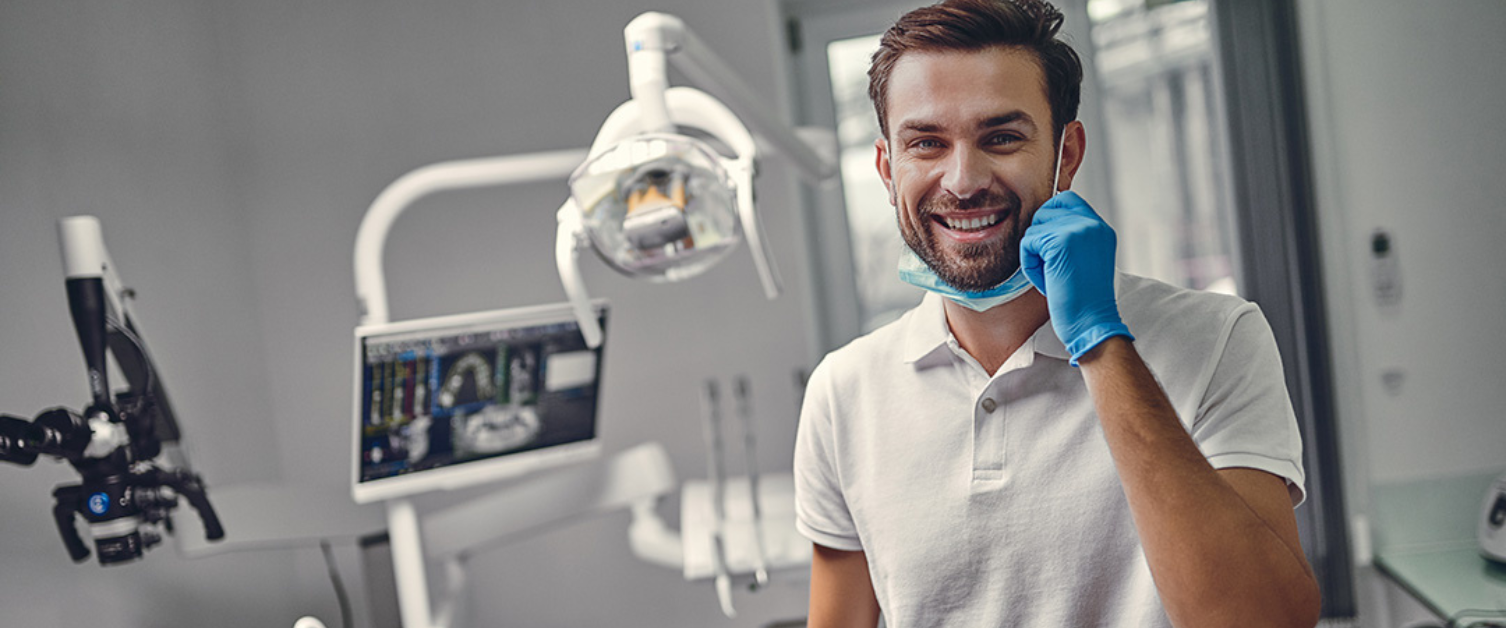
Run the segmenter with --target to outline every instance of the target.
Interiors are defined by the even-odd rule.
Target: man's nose
[[[941,166],[946,170],[942,173],[941,185],[944,190],[959,199],[965,200],[987,189],[992,178],[986,157],[978,154],[976,150],[964,147],[957,147]]]

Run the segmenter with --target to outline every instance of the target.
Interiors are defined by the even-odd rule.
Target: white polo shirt
[[[1083,379],[1047,322],[992,377],[957,344],[945,321],[942,298],[932,293],[902,318],[829,354],[812,373],[802,410],[795,455],[797,528],[815,543],[840,550],[865,551],[873,585],[888,627],[917,626],[1169,626],[1149,571],[1114,464]],[[1135,347],[1160,382],[1196,444],[1215,468],[1248,467],[1266,471],[1286,479],[1294,507],[1304,498],[1300,439],[1272,332],[1257,306],[1236,297],[1193,291],[1122,273],[1115,281],[1121,315],[1136,338]]]

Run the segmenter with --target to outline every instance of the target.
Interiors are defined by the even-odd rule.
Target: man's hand
[[[1071,356],[1071,363],[1075,366],[1083,355],[1110,337],[1123,335],[1133,339],[1120,317],[1114,290],[1116,236],[1113,231],[1077,193],[1068,191],[1052,197],[1038,209],[1021,242],[1021,265],[1026,276],[1047,299],[1052,326]]]

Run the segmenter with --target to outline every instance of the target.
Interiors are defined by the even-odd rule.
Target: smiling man
[[[921,304],[897,321],[830,354],[811,375],[796,446],[797,527],[814,542],[809,626],[873,626],[883,613],[887,626],[1314,626],[1320,595],[1299,543],[1293,508],[1304,498],[1300,439],[1271,331],[1257,306],[1236,297],[1194,292],[1114,270],[1115,234],[1084,199],[1069,190],[1083,158],[1087,132],[1076,118],[1082,72],[1077,55],[1056,37],[1062,17],[1052,6],[1035,0],[951,0],[906,14],[884,35],[870,70],[870,91],[884,136],[876,143],[877,161],[907,247],[899,277],[928,291]]]

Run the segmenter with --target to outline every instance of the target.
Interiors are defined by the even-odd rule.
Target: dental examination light
[[[104,245],[100,223],[93,216],[73,216],[59,220],[59,235],[70,311],[84,356],[91,401],[80,413],[60,406],[43,411],[32,421],[0,414],[0,460],[28,467],[41,455],[67,461],[81,474],[81,483],[56,487],[53,515],[66,549],[75,562],[85,561],[91,553],[78,532],[75,519],[81,517],[87,524],[100,565],[111,566],[136,560],[174,530],[172,516],[181,495],[199,513],[207,540],[219,541],[225,534],[200,477],[191,471],[179,444],[181,433],[161,379],[149,356],[129,307],[134,292],[124,287]],[[111,355],[129,386],[121,391],[110,390],[108,361]]]
[[[382,256],[388,234],[401,213],[417,199],[439,191],[560,180],[568,182],[569,194],[557,212],[556,265],[585,349],[596,350],[602,345],[601,301],[591,301],[580,275],[579,255],[586,247],[618,273],[652,282],[677,282],[699,275],[747,240],[766,297],[774,299],[782,286],[755,208],[753,182],[761,157],[771,153],[791,162],[796,171],[814,183],[837,174],[835,136],[828,129],[794,131],[761,105],[756,93],[675,16],[645,12],[625,27],[632,97],[607,116],[589,150],[565,150],[431,164],[402,176],[378,195],[360,224],[354,251],[355,285],[362,316],[357,333],[390,324]],[[793,551],[764,549],[765,536],[758,526],[759,494],[771,493],[775,502],[792,502],[783,477],[760,485],[750,467],[749,477],[687,484],[687,503],[709,514],[694,517],[698,529],[677,535],[656,513],[657,499],[674,488],[673,472],[661,445],[651,442],[591,465],[559,468],[530,477],[462,506],[420,516],[410,499],[418,484],[379,493],[362,486],[358,470],[353,486],[355,501],[385,500],[401,620],[406,628],[451,625],[464,575],[464,560],[480,548],[540,531],[561,521],[618,508],[632,509],[629,542],[635,554],[647,562],[683,569],[687,578],[716,576],[723,611],[732,616],[728,572],[748,565],[762,584],[769,569],[809,560],[808,542]],[[440,609],[430,607],[429,562],[444,563],[447,586]],[[723,530],[730,509],[741,533],[731,554],[718,544],[713,554],[698,548],[728,540]],[[709,91],[668,86],[668,62]],[[732,508],[711,508],[707,499],[688,494],[695,488],[701,495],[731,493]],[[483,480],[451,480],[425,489],[454,490]],[[362,463],[361,429],[356,430],[356,467]],[[499,480],[508,474],[491,473],[483,481]],[[357,377],[357,415],[363,391]]]
[[[815,184],[836,175],[835,138],[828,130],[804,129],[804,138],[760,105],[760,98],[677,17],[651,11],[632,20],[624,30],[629,66],[631,99],[617,108],[603,124],[592,145],[588,159],[570,177],[571,196],[559,210],[556,257],[562,281],[589,343],[599,342],[599,333],[589,315],[587,294],[578,269],[578,252],[589,245],[610,267],[626,275],[656,282],[684,280],[706,271],[746,237],[766,297],[777,298],[783,286],[754,206],[754,182],[759,158],[759,143],[741,120],[747,120],[760,139],[796,166],[796,171]],[[667,65],[671,63],[691,79],[730,103],[693,88],[669,86]],[[706,135],[732,149],[734,156],[723,156],[707,142],[691,134]]]

